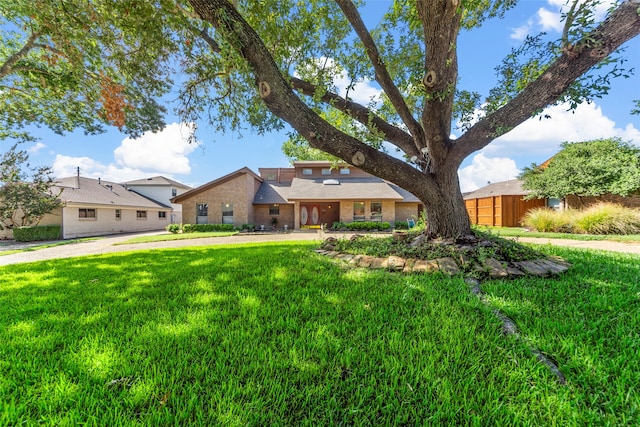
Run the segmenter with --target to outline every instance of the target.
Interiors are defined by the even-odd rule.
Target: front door
[[[334,222],[339,220],[339,203],[335,202],[327,202],[321,203],[302,203],[300,209],[300,223],[301,227],[309,227],[313,228],[318,227],[323,224],[327,224],[330,228]]]
[[[320,219],[320,208],[318,204],[301,204],[300,217],[300,222],[301,226],[316,226],[321,224]]]

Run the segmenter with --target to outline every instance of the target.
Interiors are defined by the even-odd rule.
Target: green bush
[[[255,226],[256,225],[247,223],[248,224],[242,224],[240,228],[242,230],[250,231],[254,231],[255,230]]]
[[[13,229],[13,236],[16,241],[25,242],[35,241],[56,240],[60,239],[61,235],[61,227],[56,225],[51,225],[49,226],[32,226],[18,227]]]
[[[640,234],[640,211],[628,208],[612,203],[598,203],[576,214],[574,221],[576,231],[583,233],[594,234],[616,234],[620,235],[635,234]]]
[[[235,229],[234,224],[185,224],[181,227],[184,233],[203,232],[229,231],[234,231]]]
[[[383,231],[392,228],[388,222],[354,222],[350,223],[338,222],[334,222],[331,228],[332,230],[349,231]]]
[[[395,229],[400,230],[404,230],[409,228],[408,225],[409,224],[405,221],[395,221],[394,226]]]
[[[166,228],[167,231],[173,234],[175,234],[179,233],[181,229],[181,225],[179,224],[169,224]]]

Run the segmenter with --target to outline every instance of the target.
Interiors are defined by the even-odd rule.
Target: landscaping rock
[[[460,269],[454,259],[449,257],[444,258],[439,258],[435,260],[437,263],[439,270],[447,274],[452,275],[456,275],[460,273]]]
[[[520,261],[514,263],[519,269],[523,270],[527,274],[540,277],[544,277],[548,275],[549,271],[547,267],[540,265],[534,261]]]
[[[493,258],[490,258],[485,261],[485,265],[487,269],[488,273],[491,278],[503,278],[508,276],[509,274],[506,268],[497,260]]]
[[[372,263],[375,258],[371,256],[365,256],[367,255],[361,257],[358,264],[360,267],[364,267],[366,268],[370,267]]]
[[[369,268],[374,269],[386,269],[388,266],[388,258],[374,258],[372,262],[371,263]]]
[[[403,270],[404,267],[406,263],[406,259],[396,256],[389,256],[388,259],[388,268],[391,270]]]

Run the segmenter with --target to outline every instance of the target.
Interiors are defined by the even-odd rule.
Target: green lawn
[[[482,231],[487,231],[493,234],[503,237],[521,237],[544,238],[569,239],[574,240],[592,241],[605,240],[624,242],[640,242],[640,235],[635,234],[631,235],[605,235],[583,234],[548,232],[527,231],[526,229],[519,227],[499,227],[475,226],[472,228]]]
[[[201,232],[187,233],[173,234],[169,233],[165,234],[141,236],[132,238],[123,242],[115,244],[120,245],[155,242],[160,241],[183,240],[204,238],[213,237],[225,237],[238,234],[237,230],[229,232]]]
[[[640,421],[640,315],[640,256],[540,247],[566,257],[576,267],[560,279],[531,279],[483,284],[493,304],[516,320],[526,339],[557,360],[569,383],[562,387],[519,340],[502,336],[499,320],[470,293],[462,278],[344,269],[327,258],[312,253],[313,244],[296,242],[144,251],[0,267],[0,425],[252,425],[410,425],[637,425]]]

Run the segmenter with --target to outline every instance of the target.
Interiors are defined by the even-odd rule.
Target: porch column
[[[294,205],[294,230],[299,230],[300,228],[300,202],[295,200]]]

